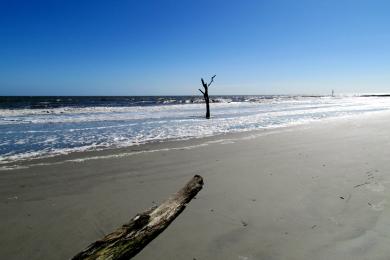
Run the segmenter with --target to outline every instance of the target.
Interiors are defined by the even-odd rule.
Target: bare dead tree
[[[209,102],[210,102],[208,91],[209,86],[211,85],[214,80],[214,79],[216,76],[215,74],[211,79],[209,83],[208,84],[201,78],[202,85],[204,89],[204,91],[203,92],[200,88],[199,91],[203,94],[206,105],[206,119],[209,119],[210,117],[210,106]]]

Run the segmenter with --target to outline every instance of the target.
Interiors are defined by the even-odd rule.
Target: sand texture
[[[186,141],[153,144],[134,148],[66,156],[38,161],[38,165],[16,170],[0,171],[0,254],[2,259],[68,259],[90,243],[112,231],[132,218],[135,214],[163,201],[182,186],[196,173],[204,177],[205,186],[182,214],[156,239],[134,259],[268,259],[390,259],[390,113],[379,113],[347,119],[328,120],[299,126],[212,138]],[[84,159],[95,155],[93,160]]]

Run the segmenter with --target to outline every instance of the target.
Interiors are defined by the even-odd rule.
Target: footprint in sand
[[[371,204],[371,208],[375,211],[383,211],[387,202],[386,200],[383,200],[378,203],[376,204]]]
[[[377,192],[383,192],[385,190],[385,186],[381,183],[377,182],[373,183],[370,183],[366,185],[366,188],[372,191]]]

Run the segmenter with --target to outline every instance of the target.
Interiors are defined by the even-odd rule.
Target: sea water
[[[0,164],[35,158],[64,154],[76,151],[85,151],[110,148],[131,146],[151,142],[206,137],[227,133],[251,131],[260,129],[284,127],[296,124],[301,124],[328,118],[349,116],[380,111],[390,110],[390,97],[336,97],[274,96],[228,96],[214,97],[211,106],[211,120],[204,119],[205,106],[201,98],[188,96],[171,97],[164,97],[0,97]]]

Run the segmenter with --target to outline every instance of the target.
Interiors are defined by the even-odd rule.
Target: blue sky
[[[39,1],[0,0],[0,95],[167,95],[198,94],[197,90],[200,86],[200,77],[208,77],[217,74],[211,93],[218,94],[323,94],[335,89],[336,93],[386,92],[390,91],[390,1],[362,0],[284,1],[275,0],[263,1],[198,0],[156,1],[103,1],[61,0]]]

